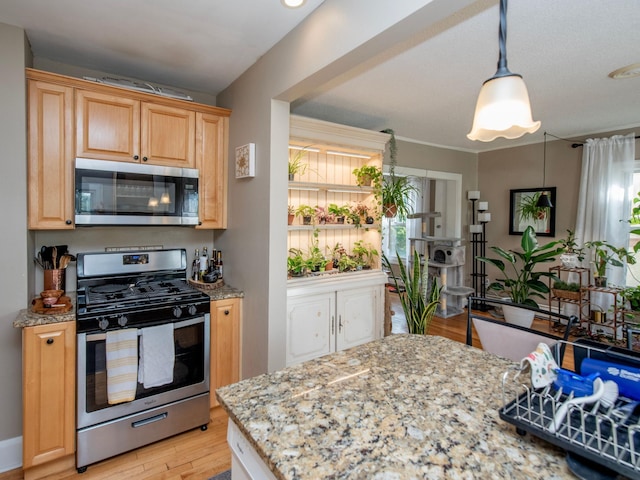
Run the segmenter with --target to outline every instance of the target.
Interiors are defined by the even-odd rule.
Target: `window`
[[[383,243],[383,251],[391,263],[397,263],[396,251],[401,259],[406,259],[409,252],[409,237],[420,236],[420,231],[414,232],[412,228],[413,221],[410,219],[401,219],[397,216],[390,218],[383,217],[382,227]],[[417,177],[409,177],[409,181],[416,189],[416,193],[411,200],[414,212],[420,211],[422,207],[423,187],[423,182],[421,178]],[[385,179],[389,176],[385,174]]]
[[[628,265],[626,277],[626,286],[636,286],[640,284],[640,259],[638,254],[636,260],[637,263],[633,265]],[[633,197],[640,197],[640,160],[636,160],[635,164],[633,182]],[[632,251],[637,243],[640,242],[640,235],[631,233],[629,239],[628,249]],[[640,223],[630,223],[630,230],[640,229]],[[629,218],[632,218],[632,212],[629,213]],[[633,209],[635,205],[631,204],[631,209]],[[640,207],[640,204],[636,206]]]

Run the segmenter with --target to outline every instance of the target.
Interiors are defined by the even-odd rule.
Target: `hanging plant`
[[[390,162],[389,175],[384,178],[381,194],[382,196],[382,209],[385,217],[392,218],[398,216],[401,220],[413,212],[413,205],[411,199],[411,195],[418,192],[417,188],[410,183],[408,177],[403,176],[399,177],[395,177],[395,168],[397,164],[397,147],[394,129],[386,129],[381,131],[390,135],[389,144],[389,154]]]

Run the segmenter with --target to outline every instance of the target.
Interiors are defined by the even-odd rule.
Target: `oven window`
[[[136,394],[136,399],[142,398],[200,383],[204,381],[205,344],[204,333],[204,321],[196,324],[174,329],[175,362],[172,383],[147,389],[138,382]],[[107,398],[106,349],[106,340],[87,341],[86,348],[86,407],[87,413],[110,407]]]

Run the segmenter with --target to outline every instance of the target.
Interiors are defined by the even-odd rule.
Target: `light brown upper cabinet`
[[[74,182],[73,175],[74,152],[73,145],[73,88],[30,79],[28,83],[28,224],[30,229],[73,229],[74,208],[73,199]]]
[[[210,229],[227,228],[227,210],[226,206],[227,184],[227,161],[211,161],[211,159],[226,159],[228,150],[227,134],[229,118],[212,114],[196,113],[196,167],[199,171],[199,216],[200,224],[195,228]]]
[[[195,112],[171,106],[141,101],[117,95],[106,94],[77,89],[76,94],[76,152],[78,157],[133,162],[145,162],[154,164],[195,168]]]
[[[208,229],[227,228],[227,170],[229,118],[231,110],[139,92],[32,69],[26,69],[28,84],[28,166],[29,170],[28,201],[29,229],[74,229],[74,162],[77,157],[93,159],[137,162],[199,169],[199,201],[200,223],[197,228]]]

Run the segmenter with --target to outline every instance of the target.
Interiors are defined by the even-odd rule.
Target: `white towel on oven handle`
[[[107,381],[107,397],[108,403],[112,405],[124,402],[133,401],[135,397],[137,386],[138,348],[138,331],[135,327],[121,330],[108,331],[106,335],[106,359]]]
[[[175,359],[174,334],[174,324],[170,322],[166,324],[141,329],[138,377],[138,382],[143,384],[144,388],[156,387],[173,382],[173,375]]]

